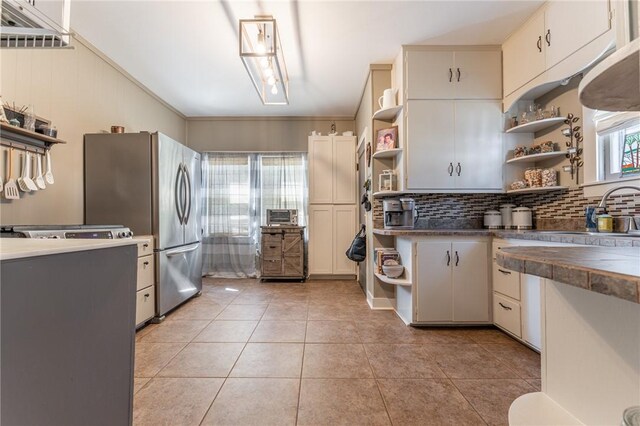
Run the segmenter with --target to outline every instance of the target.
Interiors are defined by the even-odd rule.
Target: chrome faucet
[[[598,205],[599,208],[603,208],[606,209],[607,207],[607,201],[609,197],[611,194],[620,190],[627,189],[633,189],[639,192],[640,192],[640,187],[636,186],[629,185],[625,185],[608,190],[603,196],[599,204]]]

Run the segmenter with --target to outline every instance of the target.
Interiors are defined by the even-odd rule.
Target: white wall
[[[315,130],[327,135],[330,131],[332,122],[335,122],[337,131],[341,133],[345,131],[355,131],[355,120],[346,118],[315,118],[293,117],[255,117],[251,118],[239,117],[191,118],[187,120],[187,144],[193,149],[200,152],[207,151],[247,151],[251,152],[270,151],[301,151],[306,152],[308,148],[308,136],[311,131]]]
[[[0,205],[0,224],[66,224],[83,223],[83,134],[93,132],[108,131],[112,125],[123,125],[127,132],[152,131],[158,130],[184,143],[186,123],[183,117],[146,91],[120,70],[105,60],[84,41],[74,40],[74,50],[0,49],[0,91],[3,101],[19,106],[33,104],[36,115],[50,120],[58,129],[58,139],[66,140],[67,144],[54,146],[51,151],[55,183],[44,190],[29,194],[21,193],[21,199],[10,201],[3,198]],[[6,176],[6,151],[3,147],[0,159],[0,174]],[[19,170],[16,166],[17,150],[14,154],[14,177]]]

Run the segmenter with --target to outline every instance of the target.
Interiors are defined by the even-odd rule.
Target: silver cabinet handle
[[[458,162],[456,168],[457,177],[458,176],[462,175],[461,174],[461,166],[460,162]]]
[[[506,271],[502,269],[499,269],[497,270],[503,274],[507,275],[511,275],[511,272],[510,271]]]
[[[539,37],[536,44],[539,51],[540,52],[542,52],[542,36],[539,36]]]
[[[449,175],[452,176],[453,176],[453,174],[454,168],[453,163],[450,162],[448,169]]]
[[[499,301],[499,305],[504,309],[509,311],[513,309],[512,308],[504,305],[500,302]]]
[[[448,249],[446,253],[447,257],[447,266],[449,266],[451,261],[450,251],[449,253]]]
[[[457,267],[459,263],[460,257],[459,259],[459,255],[457,251],[455,251],[455,258],[456,258],[455,262],[455,266]]]
[[[548,46],[550,46],[551,39],[550,30],[549,28],[545,36],[545,40],[546,40]]]
[[[197,250],[199,246],[199,242],[198,244],[184,248],[183,248],[167,251],[166,254],[167,257],[171,257],[180,254],[191,252]]]
[[[457,68],[457,82],[460,82],[461,74],[460,68]]]
[[[453,74],[452,68],[449,68],[449,82],[452,82]]]

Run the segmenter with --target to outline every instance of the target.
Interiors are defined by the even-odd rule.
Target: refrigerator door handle
[[[182,165],[178,165],[178,170],[176,175],[175,188],[174,187],[175,193],[174,197],[175,201],[176,210],[180,224],[183,224],[183,209],[181,197],[182,181]]]
[[[200,243],[197,243],[197,244],[190,246],[173,250],[170,250],[166,252],[166,256],[169,257],[175,256],[181,254],[190,252],[194,251],[198,249]]]
[[[185,184],[186,189],[187,189],[186,193],[185,202],[185,207],[184,224],[187,225],[190,217],[191,207],[192,185],[188,169],[185,164],[183,172],[186,179]]]

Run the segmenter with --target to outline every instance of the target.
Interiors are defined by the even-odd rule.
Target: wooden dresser
[[[295,279],[304,280],[306,277],[306,263],[304,239],[304,226],[296,226],[282,225],[280,226],[262,226],[261,229],[262,236],[261,241],[261,279]]]

